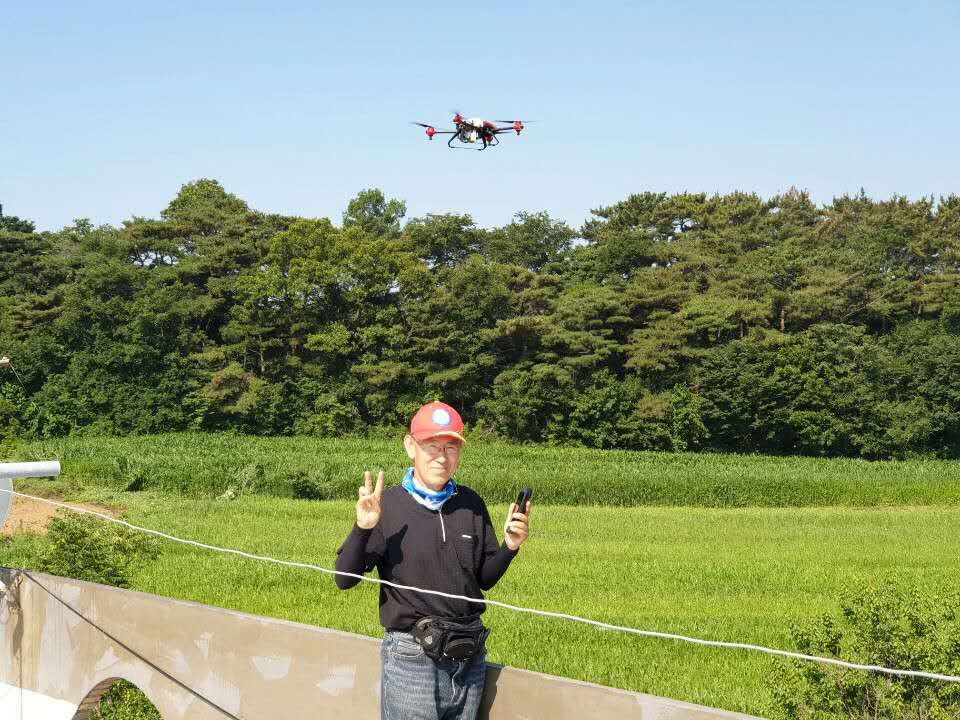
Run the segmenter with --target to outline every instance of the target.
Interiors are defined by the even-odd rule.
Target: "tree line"
[[[960,455],[960,197],[874,200],[862,193],[819,206],[797,189],[764,200],[755,194],[641,193],[597,210],[579,230],[544,213],[519,213],[506,226],[483,230],[465,213],[406,218],[405,203],[368,189],[350,201],[339,222],[257,212],[211,179],[186,184],[157,219],[135,217],[116,228],[80,220],[58,232],[37,232],[31,221],[0,217],[0,355],[11,356],[20,378],[0,368],[0,436],[49,437],[73,433],[118,434],[194,429],[260,434],[351,435],[401,427],[420,403],[439,397],[459,408],[474,432],[520,441],[576,444],[602,448],[707,450],[879,458]]]

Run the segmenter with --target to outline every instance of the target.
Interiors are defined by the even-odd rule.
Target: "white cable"
[[[333,570],[316,565],[261,556],[234,549],[220,547],[178,537],[155,530],[144,528],[104,514],[54,501],[0,488],[2,492],[77,512],[92,515],[137,531],[157,536],[176,542],[222,553],[236,555],[250,559],[292,567],[314,570],[328,574],[356,578],[362,581],[385,585],[395,588],[499,607],[513,611],[563,619],[603,628],[642,636],[681,641],[706,646],[749,650],[793,659],[810,661],[852,669],[902,676],[919,677],[960,684],[960,677],[923,671],[894,669],[873,665],[860,664],[750,644],[699,639],[681,635],[614,625],[569,614],[526,608],[488,599],[472,598],[455,594],[403,585],[380,579],[357,574]]]

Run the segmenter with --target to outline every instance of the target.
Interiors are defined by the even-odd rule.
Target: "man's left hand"
[[[528,520],[532,509],[532,504],[528,500],[526,510],[526,514],[518,512],[516,503],[512,503],[509,510],[504,528],[504,539],[505,543],[510,550],[517,550],[522,543],[527,539],[529,532]]]

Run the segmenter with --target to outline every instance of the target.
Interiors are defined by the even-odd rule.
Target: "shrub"
[[[298,470],[289,475],[289,483],[294,498],[313,500],[329,500],[339,496],[337,482],[342,471],[338,464],[330,462],[322,462],[318,469],[311,472],[303,470]]]
[[[318,479],[302,471],[294,474],[291,479],[291,485],[293,497],[298,499],[317,500],[326,499],[329,495],[327,486]]]
[[[791,628],[799,652],[890,668],[920,670],[942,674],[960,675],[960,595],[946,595],[888,584],[848,591],[841,599],[839,616],[826,615],[803,628]],[[789,666],[781,666],[774,676],[774,696],[780,717],[793,719],[844,720],[851,718],[881,720],[910,717],[919,720],[943,720],[960,717],[960,685],[931,679],[881,674],[798,661]]]
[[[90,517],[67,511],[60,511],[59,515],[51,520],[48,527],[46,546],[38,557],[38,570],[56,575],[121,587],[129,587],[130,572],[140,563],[155,558],[159,555],[159,547],[156,539],[111,523],[102,522]]]
[[[90,720],[162,720],[160,713],[140,690],[134,685],[124,680],[120,680],[114,684],[102,698],[97,708],[90,714]]]

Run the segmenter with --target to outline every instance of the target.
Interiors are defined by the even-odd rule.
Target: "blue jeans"
[[[381,720],[475,720],[483,692],[486,666],[484,652],[467,661],[444,660],[436,662],[425,655],[422,648],[408,632],[386,632],[381,648]]]

